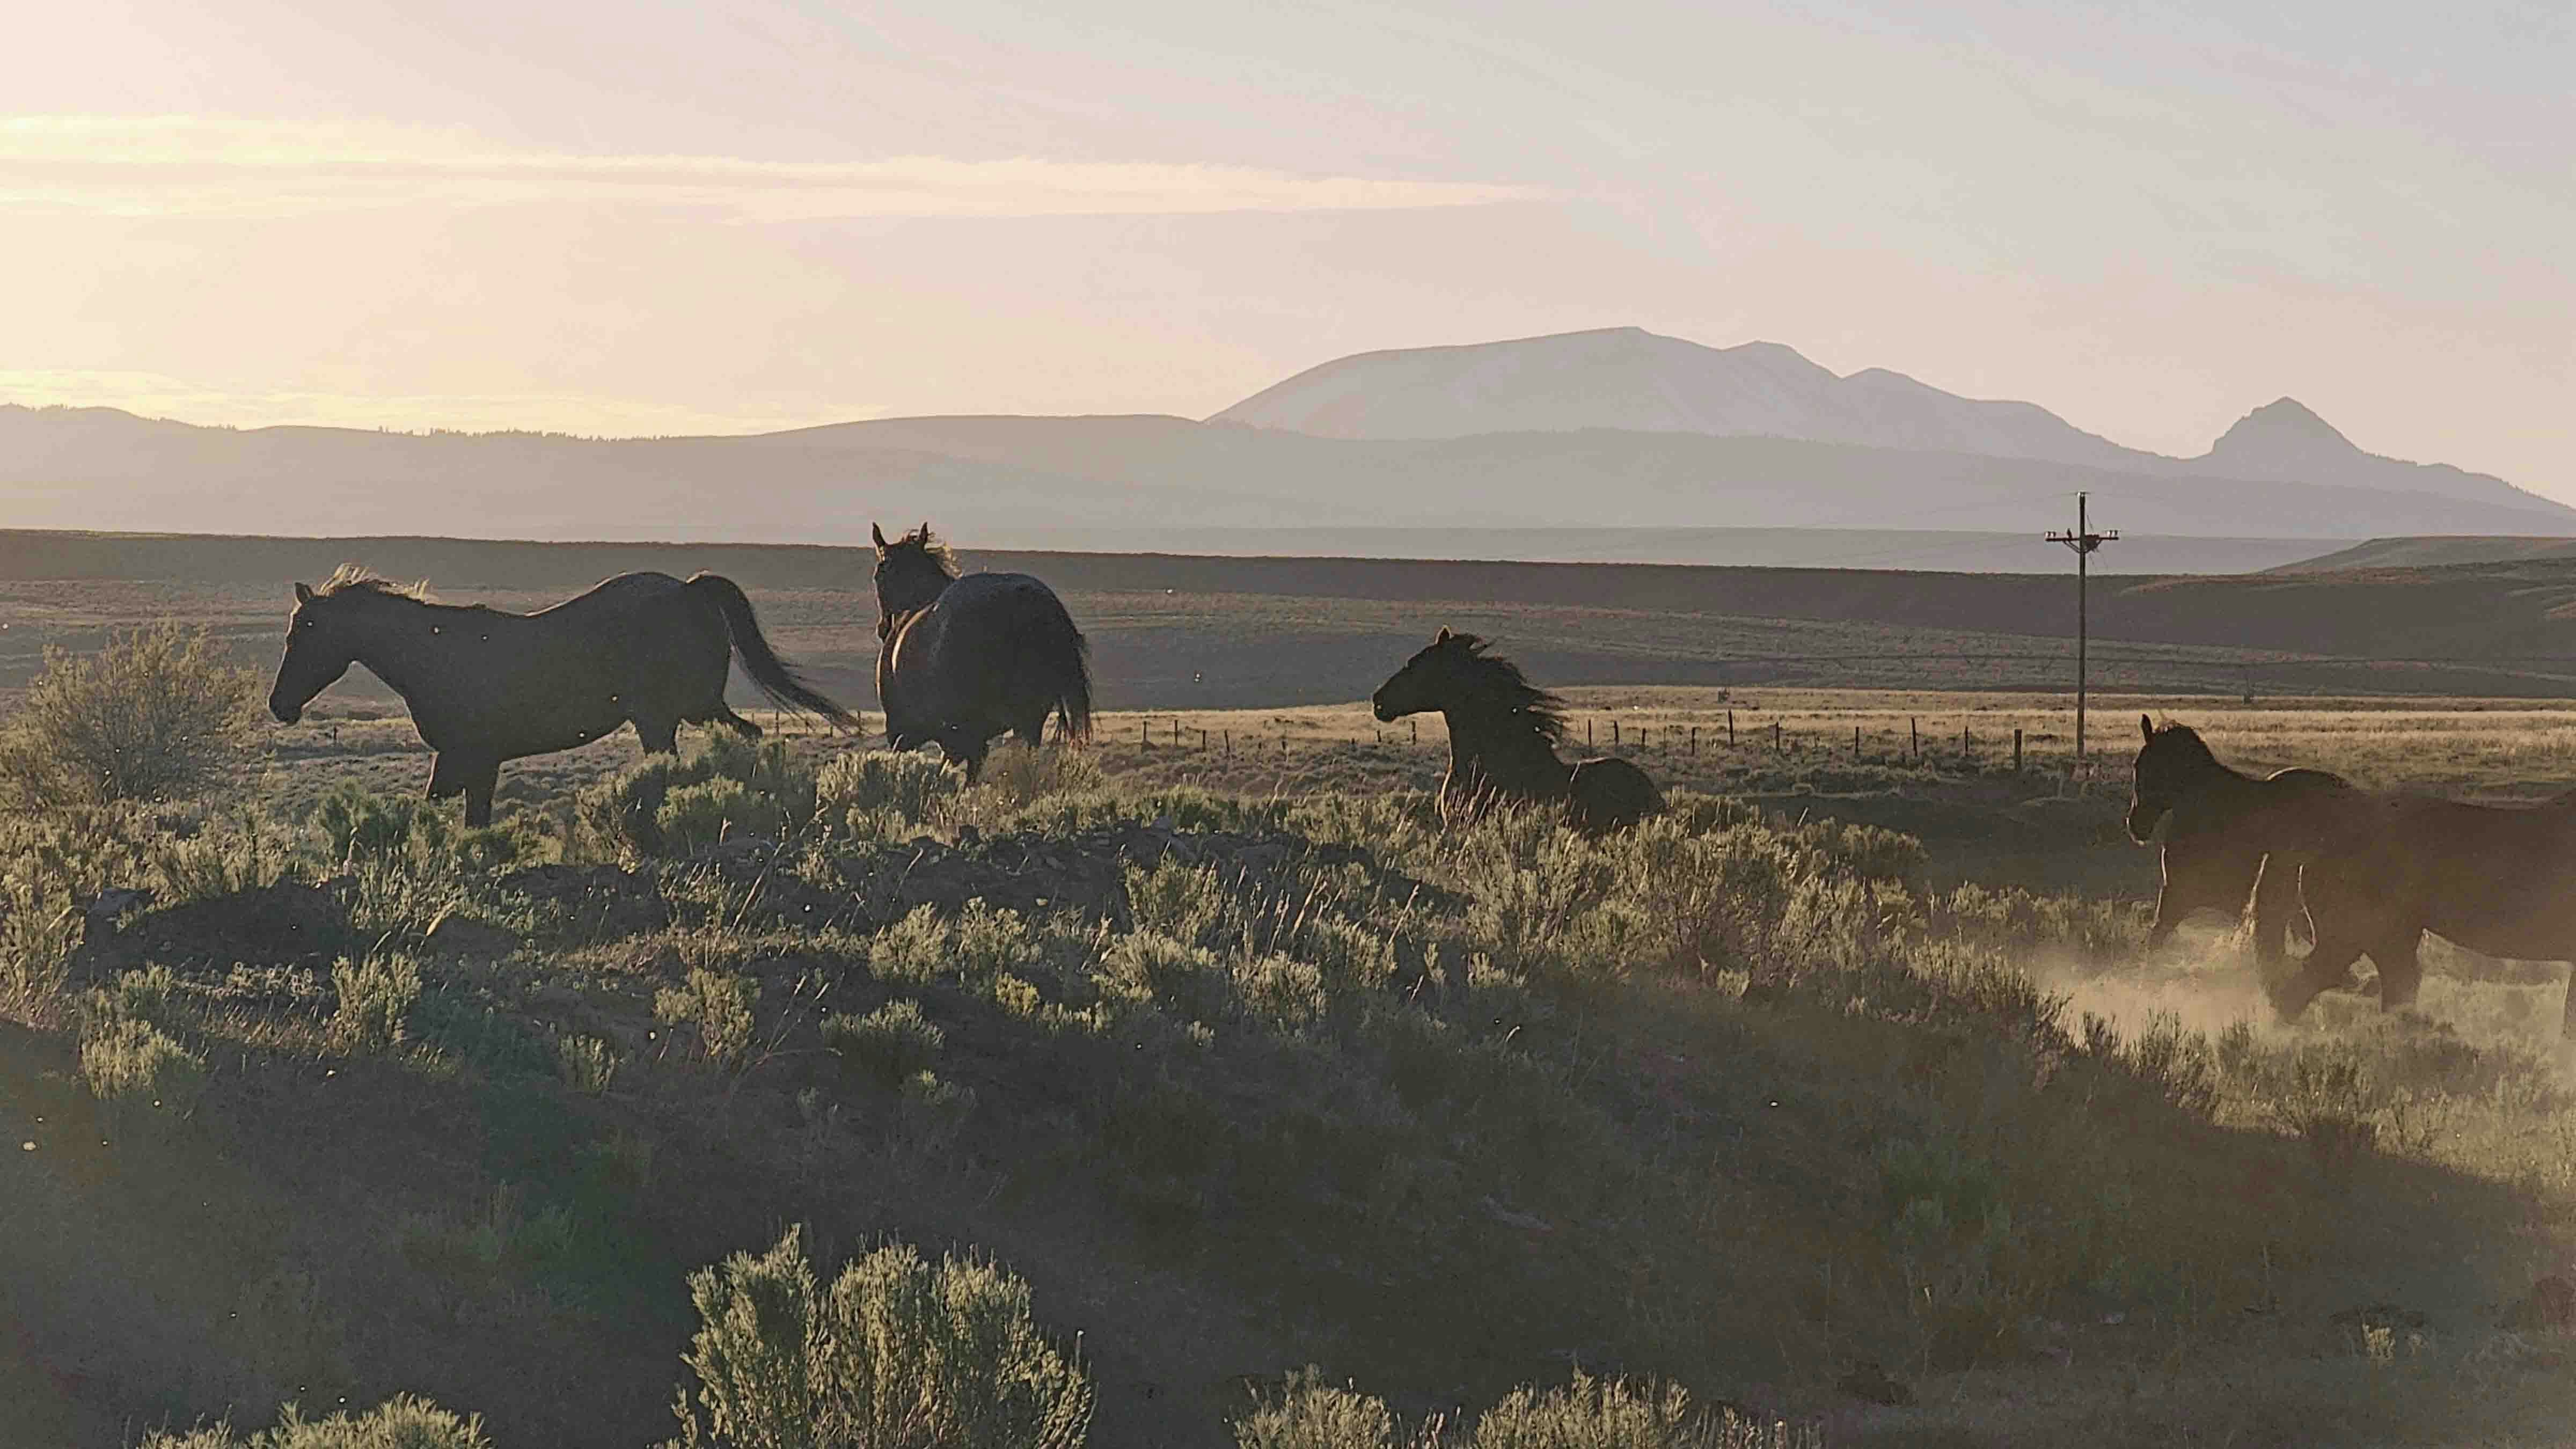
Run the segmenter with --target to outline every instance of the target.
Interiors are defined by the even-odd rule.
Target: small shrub
[[[353,1053],[380,1052],[391,1048],[405,1039],[412,1010],[420,999],[422,983],[417,964],[406,955],[370,955],[360,962],[341,957],[331,971],[338,1004],[328,1024],[328,1038],[337,1049]]]
[[[957,773],[926,754],[871,751],[839,754],[822,768],[815,783],[818,814],[828,832],[863,840],[884,838],[940,820],[962,791],[962,781]]]
[[[953,978],[985,990],[998,975],[1024,968],[1042,957],[1037,938],[1016,912],[969,900],[953,920],[943,920],[935,906],[924,904],[878,935],[870,947],[869,968],[878,979],[893,984],[925,984]]]
[[[1439,1437],[1435,1427],[1400,1439],[1394,1416],[1381,1399],[1324,1382],[1318,1370],[1310,1368],[1291,1375],[1280,1393],[1259,1396],[1255,1411],[1231,1425],[1237,1449],[1435,1449]]]
[[[0,732],[0,790],[24,806],[51,807],[184,798],[198,794],[241,769],[256,750],[258,675],[224,661],[220,643],[210,629],[166,622],[112,635],[103,651],[87,658],[48,648],[44,669],[29,686],[16,714]]]
[[[903,1127],[916,1145],[932,1150],[943,1147],[960,1135],[977,1106],[978,1095],[969,1087],[939,1078],[929,1071],[919,1071],[903,1083],[901,1109]]]
[[[1722,1407],[1712,1414],[1694,1409],[1686,1392],[1674,1384],[1656,1388],[1619,1379],[1595,1379],[1578,1371],[1569,1385],[1542,1393],[1520,1388],[1482,1416],[1470,1441],[1470,1449],[1814,1449],[1821,1443],[1815,1433],[1791,1430],[1786,1425],[1755,1426]]]
[[[668,852],[684,856],[734,837],[749,835],[775,838],[783,833],[788,822],[777,799],[757,792],[740,780],[717,778],[671,791],[656,813],[656,823]]]
[[[1124,883],[1130,917],[1136,930],[1157,932],[1183,943],[1211,946],[1225,918],[1226,897],[1213,867],[1192,867],[1168,858],[1147,871],[1131,865],[1124,871]]]
[[[2339,1190],[2348,1187],[2355,1165],[2375,1147],[2379,1127],[2370,1072],[2358,1053],[2345,1044],[2302,1048],[2291,1061],[2285,1080],[2276,1085],[2269,1108],[2277,1124],[2304,1140],[2326,1183]]]
[[[182,1435],[155,1433],[145,1438],[137,1449],[492,1449],[478,1416],[459,1417],[427,1399],[400,1395],[361,1415],[335,1414],[323,1420],[305,1420],[296,1404],[286,1404],[277,1427],[241,1438],[227,1425],[206,1426]]]
[[[0,1011],[31,1020],[46,1015],[61,994],[67,979],[69,959],[83,929],[83,916],[66,897],[14,878],[0,886]]]
[[[1078,1449],[1087,1436],[1094,1391],[1082,1366],[1047,1342],[1035,1323],[1027,1284],[996,1265],[950,1256],[933,1266],[908,1246],[888,1246],[847,1265],[826,1293],[819,1293],[797,1229],[791,1229],[774,1248],[758,1256],[739,1254],[690,1276],[689,1288],[702,1323],[683,1359],[697,1380],[694,1397],[684,1384],[673,1407],[682,1424],[681,1445],[743,1449],[805,1449],[823,1445],[926,1449]]]
[[[557,1038],[556,1051],[559,1074],[567,1086],[580,1093],[596,1096],[606,1092],[623,1060],[609,1041],[586,1035],[572,1034]]]
[[[695,1028],[702,1049],[709,1060],[720,1066],[736,1066],[746,1058],[753,1041],[757,983],[746,975],[692,968],[684,986],[662,989],[655,998],[655,1017],[665,1025],[685,1025]]]
[[[297,872],[297,845],[290,830],[255,810],[237,811],[186,838],[157,833],[148,847],[152,870],[164,888],[163,904],[214,899],[271,886]]]
[[[943,1030],[925,1017],[916,1001],[904,999],[891,1002],[864,1017],[838,1013],[824,1020],[822,1032],[825,1042],[847,1065],[892,1090],[934,1065],[946,1037]]]
[[[121,1017],[108,1023],[82,1041],[79,1058],[81,1074],[95,1097],[112,1107],[135,1115],[150,1114],[167,1119],[183,1119],[192,1112],[205,1086],[204,1060],[149,1021]]]

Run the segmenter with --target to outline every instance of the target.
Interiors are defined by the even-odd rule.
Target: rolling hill
[[[2093,489],[2100,522],[2146,535],[2319,539],[2326,548],[2366,535],[2567,533],[2576,520],[2502,502],[2326,484],[2131,474],[2058,462],[1758,437],[1596,430],[1389,441],[1335,439],[1176,418],[947,418],[858,423],[754,437],[597,440],[530,434],[406,434],[295,427],[238,431],[143,419],[110,410],[0,408],[0,521],[16,527],[224,533],[251,527],[304,534],[458,533],[557,540],[607,537],[859,543],[873,520],[932,520],[956,535],[991,545],[1171,549],[1188,530],[1397,529],[1929,528],[2026,534],[2060,523],[2070,491]]]

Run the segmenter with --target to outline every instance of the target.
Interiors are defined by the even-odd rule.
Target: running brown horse
[[[2576,964],[2576,791],[2535,805],[2495,807],[2400,793],[2373,797],[2375,829],[2314,856],[2302,870],[2302,895],[2316,928],[2316,942],[2302,971],[2274,992],[2275,1005],[2285,1017],[2294,1017],[2366,954],[2379,969],[2383,1006],[2393,1009],[2413,1003],[2423,977],[2417,950],[2428,931],[2472,952],[2503,959]],[[2562,1010],[2562,1037],[2576,1038],[2576,970],[2571,970],[2570,994]]]
[[[1498,799],[1565,804],[1570,824],[1587,833],[1598,834],[1631,826],[1665,808],[1660,791],[1641,769],[1625,760],[1607,756],[1568,764],[1556,753],[1567,731],[1559,698],[1532,685],[1512,661],[1490,652],[1485,639],[1445,628],[1375,692],[1372,701],[1375,717],[1383,723],[1425,711],[1444,715],[1452,753],[1441,791],[1443,815],[1455,824],[1474,819]]]
[[[1092,704],[1086,641],[1053,591],[1033,576],[1016,573],[979,573],[961,577],[952,553],[925,525],[891,543],[873,523],[881,648],[876,678],[891,747],[902,751],[935,741],[949,760],[962,764],[968,785],[976,782],[994,738],[1013,733],[1032,749],[1040,745],[1049,714],[1059,716],[1065,740],[1088,739]]]
[[[2205,908],[2243,919],[2251,902],[2251,929],[2259,963],[2270,969],[2286,960],[2288,927],[2301,910],[2298,888],[2309,800],[2358,794],[2347,781],[2323,771],[2290,768],[2259,779],[2223,766],[2196,732],[2177,723],[2161,727],[2142,714],[2143,745],[2136,762],[2136,781],[2126,823],[2132,840],[2147,845],[2157,824],[2171,817],[2161,854],[2162,882],[2146,949],[2159,949],[2190,915]]]
[[[2297,864],[2300,899],[2316,941],[2299,972],[2272,988],[2272,1001],[2283,1018],[2296,1018],[2321,992],[2351,984],[2350,968],[2366,955],[2378,969],[2383,1010],[2412,1005],[2421,988],[2421,937],[2429,931],[2481,955],[2576,965],[2576,791],[2532,807],[2501,807],[2364,791],[2324,771],[2289,771],[2260,781],[2221,765],[2196,733],[2181,725],[2156,726],[2142,717],[2145,734],[2130,820],[2131,835],[2141,839],[2169,809],[2178,834],[2215,852],[2263,853],[2262,876],[2272,876],[2286,856]],[[2562,1035],[2576,1035],[2576,989],[2562,1008]]]
[[[650,571],[614,576],[577,597],[528,615],[430,602],[423,587],[401,587],[353,565],[344,565],[318,588],[295,585],[296,603],[269,705],[278,721],[294,724],[310,701],[358,663],[404,698],[421,739],[436,752],[428,788],[431,799],[463,794],[467,825],[488,825],[501,762],[574,748],[632,723],[647,752],[672,753],[680,723],[722,724],[756,738],[760,728],[732,713],[724,698],[730,658],[738,656],[748,677],[777,703],[856,729],[860,719],[807,685],[770,647],[745,594],[727,578],[702,572],[685,581]]]

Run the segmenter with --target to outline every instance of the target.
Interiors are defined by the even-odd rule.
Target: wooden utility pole
[[[2088,687],[2087,666],[2088,628],[2089,555],[2105,543],[2119,540],[2120,534],[2115,530],[2097,533],[2089,529],[2088,493],[2078,492],[2078,527],[2071,533],[2059,531],[2046,534],[2043,540],[2063,544],[2075,551],[2079,559],[2078,660],[2078,682],[2076,720],[2076,770],[2080,775],[2086,760],[2085,737]]]

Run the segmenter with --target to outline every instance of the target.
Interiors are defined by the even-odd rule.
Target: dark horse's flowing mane
[[[1490,642],[1477,635],[1461,633],[1453,635],[1449,647],[1460,651],[1465,670],[1476,676],[1477,702],[1501,712],[1523,716],[1535,732],[1552,747],[1563,743],[1567,730],[1561,698],[1530,683],[1515,662],[1490,652]]]
[[[405,584],[383,577],[358,564],[344,563],[336,568],[332,575],[312,591],[316,597],[330,597],[346,593],[362,593],[408,599],[418,602],[430,602],[429,586],[426,580]]]
[[[2187,757],[2195,764],[2218,764],[2216,756],[2196,730],[2186,724],[2168,720],[2154,725],[2147,737],[2149,744]]]
[[[929,525],[925,523],[918,528],[902,535],[891,547],[916,549],[933,563],[947,577],[953,580],[960,576],[961,571],[952,548],[934,535]]]

